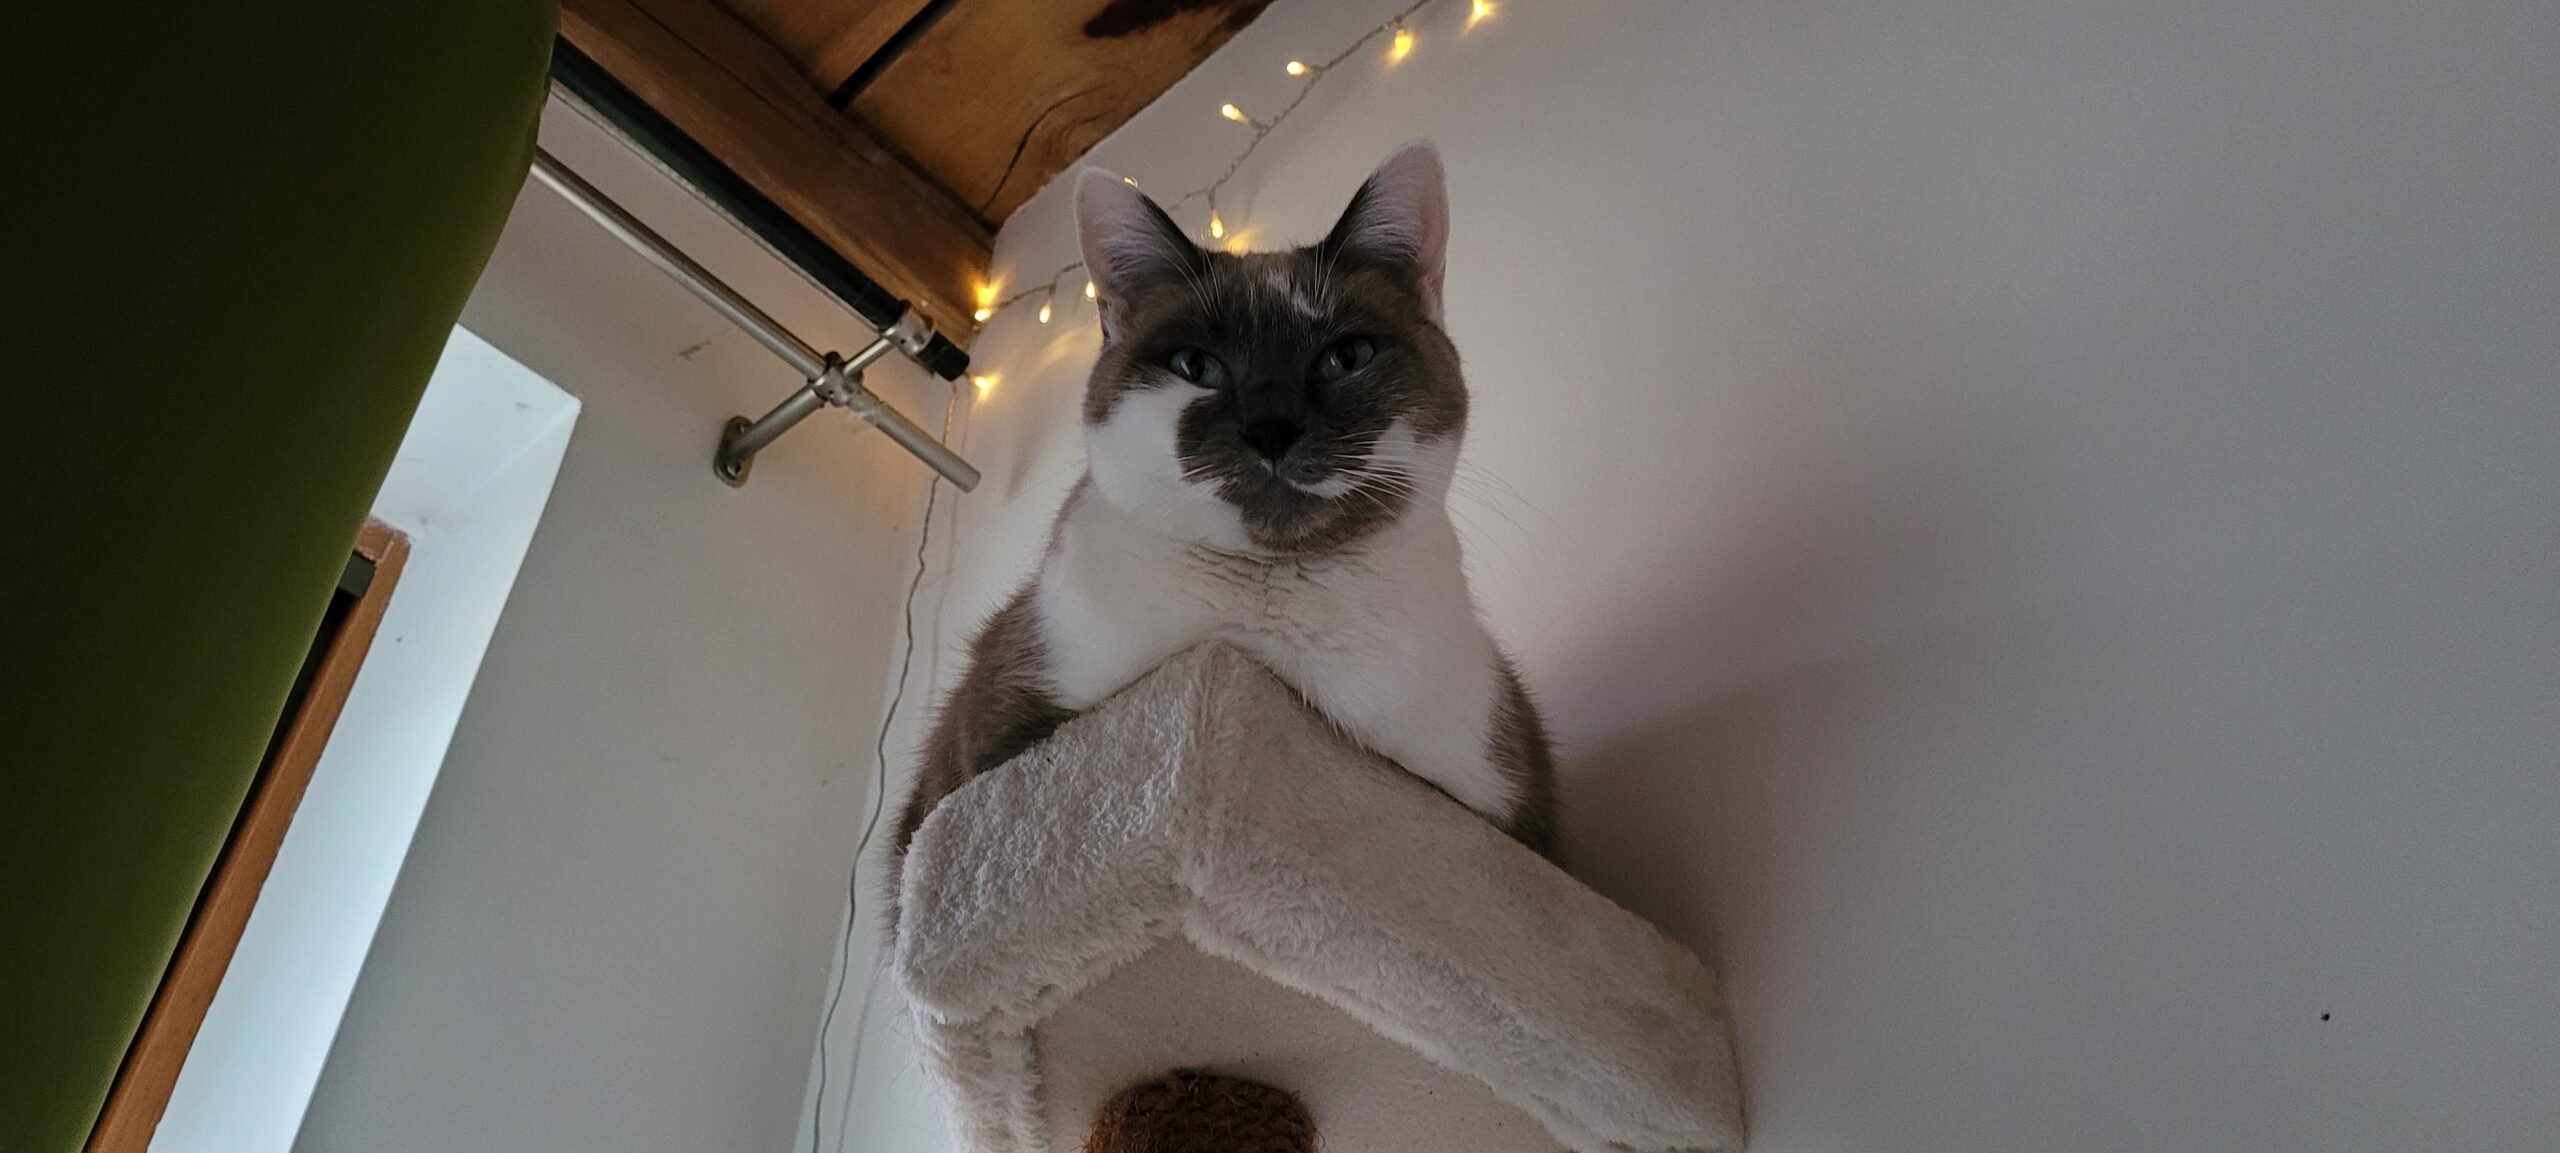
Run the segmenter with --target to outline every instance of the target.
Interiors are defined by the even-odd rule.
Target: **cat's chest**
[[[1198,623],[1208,635],[1252,647],[1269,644],[1321,649],[1346,649],[1373,643],[1388,633],[1420,586],[1415,565],[1396,563],[1397,558],[1368,556],[1320,561],[1253,562],[1212,555],[1194,557],[1181,580],[1195,590],[1204,612]]]
[[[1054,689],[1067,708],[1086,708],[1174,653],[1207,639],[1233,642],[1286,673],[1320,676],[1329,667],[1385,670],[1416,650],[1418,636],[1470,624],[1471,613],[1449,622],[1434,605],[1466,600],[1454,558],[1434,557],[1417,542],[1387,541],[1358,555],[1307,561],[1257,561],[1166,542],[1124,537],[1109,526],[1070,525],[1041,573],[1038,597]]]

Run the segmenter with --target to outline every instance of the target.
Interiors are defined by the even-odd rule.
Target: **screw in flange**
[[[753,462],[752,455],[739,455],[733,451],[738,438],[754,423],[746,416],[733,416],[724,426],[718,449],[715,453],[713,467],[715,474],[730,487],[742,487],[747,481]]]

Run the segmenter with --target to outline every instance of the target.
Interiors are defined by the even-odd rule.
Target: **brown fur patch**
[[[1043,644],[1028,583],[987,621],[970,643],[967,671],[940,708],[915,779],[893,832],[890,854],[888,920],[895,924],[899,867],[915,834],[935,806],[978,775],[999,766],[1048,735],[1073,714],[1052,699]]]
[[[1505,826],[1506,833],[1552,861],[1562,862],[1558,840],[1558,807],[1552,751],[1539,713],[1509,657],[1500,657],[1500,696],[1489,741],[1491,758],[1520,788],[1518,808]]]
[[[1101,1108],[1083,1148],[1083,1153],[1313,1153],[1318,1147],[1317,1132],[1307,1110],[1290,1091],[1256,1081],[1196,1071],[1184,1070],[1122,1090]]]

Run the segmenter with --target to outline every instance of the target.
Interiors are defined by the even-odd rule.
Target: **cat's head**
[[[1435,149],[1418,143],[1395,152],[1369,177],[1323,241],[1291,250],[1234,254],[1197,247],[1152,201],[1117,175],[1088,168],[1075,186],[1082,252],[1099,301],[1104,339],[1083,406],[1092,480],[1100,496],[1122,511],[1173,535],[1221,549],[1273,555],[1305,555],[1337,550],[1393,522],[1412,506],[1443,501],[1465,423],[1468,401],[1457,354],[1441,328],[1441,298],[1448,215],[1443,169]]]

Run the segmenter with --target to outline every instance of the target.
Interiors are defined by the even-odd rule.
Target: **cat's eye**
[[[1166,368],[1188,382],[1208,388],[1221,388],[1225,381],[1225,367],[1217,358],[1200,349],[1188,346],[1173,350],[1165,359]]]
[[[1340,340],[1326,349],[1317,359],[1316,372],[1319,378],[1325,380],[1337,380],[1359,370],[1370,362],[1376,351],[1375,343],[1367,337],[1355,336]]]

